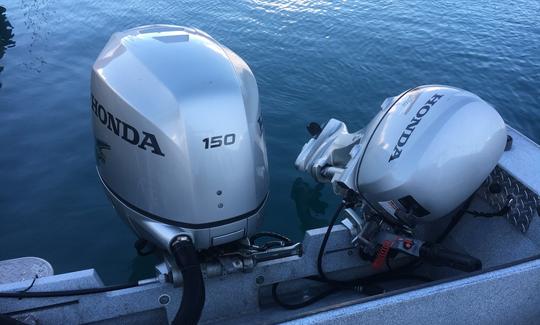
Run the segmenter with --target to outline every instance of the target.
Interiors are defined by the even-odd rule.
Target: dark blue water
[[[7,9],[0,18],[0,135],[0,259],[31,255],[47,258],[59,273],[95,266],[107,282],[118,282],[147,275],[156,260],[137,257],[132,245],[135,238],[118,218],[102,191],[94,169],[93,142],[90,125],[89,89],[91,64],[113,32],[144,24],[163,23],[194,26],[205,31],[243,57],[251,67],[258,79],[270,163],[271,193],[263,228],[285,233],[298,240],[305,229],[323,225],[336,202],[328,187],[316,186],[310,178],[295,171],[292,163],[307,137],[305,126],[310,121],[325,122],[330,116],[346,121],[352,130],[360,129],[375,113],[384,99],[416,85],[431,83],[450,84],[476,93],[495,106],[507,122],[535,141],[540,142],[540,1],[485,1],[449,0],[435,3],[418,1],[197,1],[188,2],[140,1],[107,1],[11,0],[1,5]]]

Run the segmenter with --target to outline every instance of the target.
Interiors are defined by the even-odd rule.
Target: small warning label
[[[390,214],[390,215],[395,216],[395,211],[399,209],[399,205],[394,201],[381,201],[383,202],[378,202],[381,207]]]

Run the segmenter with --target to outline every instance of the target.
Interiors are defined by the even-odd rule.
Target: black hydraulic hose
[[[272,286],[272,296],[275,302],[282,307],[286,309],[293,310],[303,308],[312,304],[338,291],[339,289],[335,287],[332,287],[322,292],[317,295],[311,297],[306,300],[296,303],[287,303],[282,300],[279,296],[277,290],[280,283],[274,283]]]
[[[269,237],[277,239],[283,241],[286,246],[292,245],[293,244],[292,240],[285,236],[274,232],[265,231],[254,234],[250,239],[251,242],[255,242],[257,239],[265,237]]]
[[[434,280],[426,276],[411,274],[402,274],[398,272],[402,270],[402,267],[388,273],[380,274],[376,274],[355,280],[349,282],[351,286],[347,287],[345,285],[337,286],[331,283],[331,287],[320,293],[302,301],[293,303],[286,302],[281,299],[278,294],[278,287],[280,283],[274,283],[272,286],[272,297],[277,304],[285,309],[294,310],[306,307],[319,301],[334,293],[347,288],[354,291],[360,292],[368,296],[371,296],[383,293],[385,290],[376,284],[380,283],[398,280],[415,280],[421,282],[430,282]],[[319,277],[312,276],[305,278],[311,280],[328,283]],[[356,286],[352,284],[356,282]]]
[[[30,292],[26,291],[8,292],[0,292],[0,298],[42,298],[59,297],[74,296],[92,294],[100,293],[130,288],[138,286],[137,282],[133,283],[129,283],[125,284],[115,285],[93,288],[82,289],[68,290],[52,291]]]
[[[305,278],[308,279],[326,283],[330,285],[328,289],[303,301],[295,303],[285,303],[279,296],[277,290],[280,283],[276,283],[272,285],[272,297],[277,304],[286,309],[297,309],[305,307],[314,303],[340,290],[347,289],[363,293],[369,296],[379,294],[385,291],[376,283],[393,280],[408,279],[424,282],[431,282],[432,278],[411,274],[400,274],[399,271],[405,270],[419,262],[415,259],[413,262],[384,274],[377,274],[362,278],[346,281],[342,281],[328,278],[323,268],[323,259],[327,243],[334,225],[342,211],[347,205],[346,201],[342,201],[336,210],[330,221],[319,250],[317,261],[318,276],[310,276]]]
[[[191,240],[186,236],[178,236],[173,241],[171,245],[171,251],[182,274],[183,278],[183,290],[181,304],[172,324],[177,325],[193,325],[197,324],[200,318],[205,301],[205,288],[200,265],[196,250]]]

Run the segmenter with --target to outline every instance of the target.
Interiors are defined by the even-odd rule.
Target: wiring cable
[[[296,309],[303,308],[315,303],[328,296],[343,290],[351,290],[365,294],[369,296],[382,293],[385,290],[379,286],[378,283],[394,280],[409,279],[425,282],[429,282],[433,279],[424,276],[405,273],[401,272],[418,263],[418,260],[414,260],[402,267],[391,270],[390,272],[372,275],[367,277],[347,281],[343,281],[329,278],[326,274],[323,268],[323,258],[326,250],[326,246],[332,230],[339,216],[348,203],[344,200],[340,204],[334,213],[330,221],[320,246],[317,261],[317,266],[318,276],[314,276],[306,277],[306,279],[327,283],[330,287],[324,291],[300,302],[292,303],[286,303],[279,297],[278,292],[279,283],[272,284],[272,296],[275,302],[280,306],[286,309]]]
[[[113,291],[135,287],[139,285],[138,282],[115,285],[106,286],[102,287],[81,289],[68,290],[48,291],[41,291],[31,292],[27,291],[5,292],[0,292],[0,298],[43,298],[60,297],[75,296],[93,294],[106,292]]]

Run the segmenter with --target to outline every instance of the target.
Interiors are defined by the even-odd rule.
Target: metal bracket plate
[[[512,196],[515,200],[509,211],[506,215],[507,220],[524,233],[528,230],[533,217],[539,213],[540,205],[540,197],[529,189],[499,166],[498,165],[489,176],[487,180],[479,190],[478,194],[492,206],[497,208],[502,209],[506,203],[508,196]],[[500,185],[501,189],[500,193],[493,193],[489,190],[489,186],[496,183]]]

